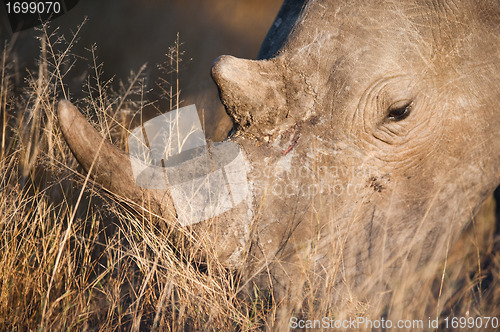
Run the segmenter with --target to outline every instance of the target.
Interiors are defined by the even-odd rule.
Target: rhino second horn
[[[143,189],[136,184],[132,171],[129,156],[107,141],[97,132],[71,102],[62,99],[58,106],[58,115],[60,127],[64,137],[70,149],[78,161],[87,172],[91,171],[91,176],[98,184],[119,197],[124,198],[144,207],[152,213],[165,217],[175,217],[175,211],[169,192],[164,190]]]
[[[259,128],[272,127],[278,123],[280,119],[286,116],[285,84],[283,80],[283,71],[279,64],[279,59],[275,58],[270,60],[246,60],[225,55],[218,58],[212,66],[212,77],[218,86],[220,96],[228,114],[232,118],[238,130],[250,127]]]

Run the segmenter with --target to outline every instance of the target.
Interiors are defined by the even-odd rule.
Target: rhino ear
[[[238,129],[242,128],[246,128],[254,124],[259,124],[261,128],[265,127],[268,123],[272,128],[286,112],[285,84],[283,80],[283,67],[278,65],[280,59],[264,60],[247,60],[225,55],[218,58],[212,67],[212,77],[218,86],[221,99],[225,107],[228,114],[232,119]]]
[[[306,0],[285,0],[266,36],[258,54],[258,59],[267,59],[275,55],[282,47],[292,29],[296,24],[296,22],[305,5]]]

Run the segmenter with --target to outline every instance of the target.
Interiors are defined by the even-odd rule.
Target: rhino
[[[495,101],[500,94],[500,3],[496,1],[445,0],[441,1],[411,0],[340,1],[336,0],[285,0],[263,43],[256,61],[224,55],[215,60],[211,71],[227,113],[233,121],[233,129],[227,139],[240,148],[248,166],[247,181],[250,193],[245,200],[219,215],[189,226],[199,241],[209,241],[221,263],[242,274],[245,285],[271,290],[283,309],[281,318],[285,319],[298,310],[307,297],[328,298],[327,305],[340,311],[356,301],[384,311],[393,297],[417,293],[422,271],[435,268],[483,203],[500,183],[500,140],[500,120]],[[97,183],[138,208],[174,222],[177,214],[169,189],[144,189],[134,180],[128,155],[103,139],[69,101],[61,101],[58,108],[59,123],[66,141],[78,161]],[[401,290],[402,279],[414,286]]]

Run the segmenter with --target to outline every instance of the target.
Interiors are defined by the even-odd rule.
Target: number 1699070
[[[8,14],[59,14],[61,11],[61,3],[56,1],[33,1],[11,2],[10,1],[5,3],[5,5]]]

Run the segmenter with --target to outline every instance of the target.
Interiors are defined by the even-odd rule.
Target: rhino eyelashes
[[[400,121],[406,119],[410,114],[413,107],[413,100],[402,100],[392,104],[388,109],[388,114],[387,118],[392,121]]]

